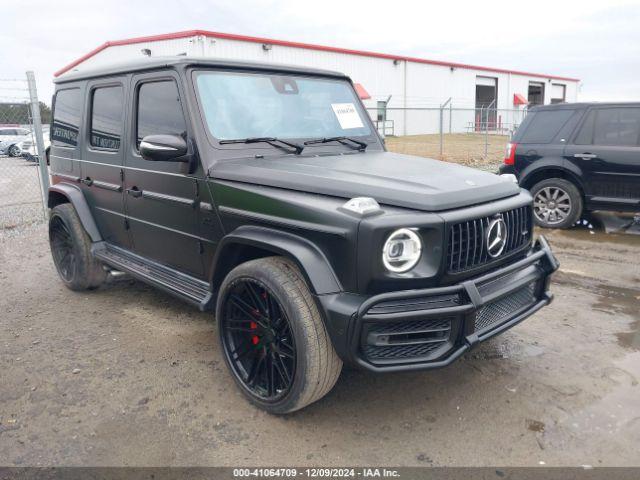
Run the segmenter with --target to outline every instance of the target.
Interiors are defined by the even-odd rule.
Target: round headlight
[[[384,244],[382,257],[384,265],[389,271],[396,273],[401,273],[406,272],[413,268],[418,262],[420,258],[422,249],[422,244],[419,236],[414,231],[404,228],[393,232]]]

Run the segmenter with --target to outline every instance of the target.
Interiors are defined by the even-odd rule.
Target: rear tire
[[[534,219],[536,224],[544,228],[558,228],[562,229],[572,227],[582,215],[583,205],[582,195],[576,186],[571,182],[561,178],[550,178],[539,182],[531,188],[531,192],[534,199]]]
[[[246,262],[233,269],[224,280],[219,291],[216,315],[219,336],[225,360],[235,381],[244,395],[255,405],[272,414],[286,414],[300,409],[320,399],[332,389],[341,372],[342,364],[334,349],[317,306],[297,266],[282,257],[270,257]]]
[[[55,266],[62,281],[70,289],[76,291],[94,289],[101,285],[106,280],[107,274],[101,263],[96,260],[91,254],[91,241],[83,226],[72,204],[66,203],[54,207],[51,211],[49,223],[49,232],[50,246]]]

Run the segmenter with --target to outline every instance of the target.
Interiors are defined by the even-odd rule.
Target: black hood
[[[520,190],[516,184],[493,174],[455,164],[419,157],[387,152],[371,152],[326,156],[290,156],[270,158],[245,158],[219,162],[208,172],[212,178],[257,184],[346,198],[361,197],[371,197],[384,204],[428,211],[440,211],[488,202],[518,194]]]

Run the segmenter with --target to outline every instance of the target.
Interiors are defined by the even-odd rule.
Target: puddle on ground
[[[603,241],[631,245],[636,245],[640,244],[640,213],[602,212],[598,211],[588,213],[571,228],[566,230],[561,230],[557,232],[561,236],[590,241]]]
[[[617,340],[620,345],[626,348],[632,348],[630,349],[640,350],[640,321],[636,319],[630,326],[631,331],[624,332],[620,332],[616,333]]]
[[[553,443],[556,438],[565,432],[576,438],[584,438],[591,435],[601,437],[608,435],[612,438],[625,438],[631,442],[640,442],[640,404],[637,400],[638,396],[638,380],[640,376],[640,351],[628,355],[603,372],[603,377],[607,378],[612,384],[612,388],[607,394],[597,401],[563,419],[551,428],[547,428],[544,433],[546,440]]]
[[[597,293],[600,299],[591,306],[596,310],[603,311],[614,315],[618,314],[627,315],[633,320],[626,331],[615,333],[619,344],[624,347],[636,350],[640,350],[640,290],[617,287],[604,284],[597,285]]]
[[[482,343],[468,357],[477,360],[488,360],[514,358],[526,358],[537,357],[541,355],[545,352],[544,348],[536,344],[526,344],[522,342],[517,342],[509,336],[500,335],[495,341],[490,341]]]

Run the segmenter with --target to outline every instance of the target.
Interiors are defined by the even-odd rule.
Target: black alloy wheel
[[[95,259],[91,253],[92,243],[90,238],[84,229],[75,209],[69,202],[58,205],[51,209],[49,224],[49,241],[53,259],[56,268],[63,283],[69,288],[77,291],[97,288],[105,281],[107,274],[102,264]]]
[[[49,232],[52,254],[55,265],[60,275],[66,282],[70,282],[74,279],[77,267],[77,261],[74,249],[74,242],[70,231],[68,227],[60,216],[52,216],[50,223],[50,228]]]
[[[220,326],[225,354],[239,383],[251,394],[266,402],[275,402],[287,395],[292,386],[296,371],[297,354],[293,332],[284,310],[273,293],[261,282],[252,278],[237,278],[229,288],[223,304],[224,315],[221,320]]]

